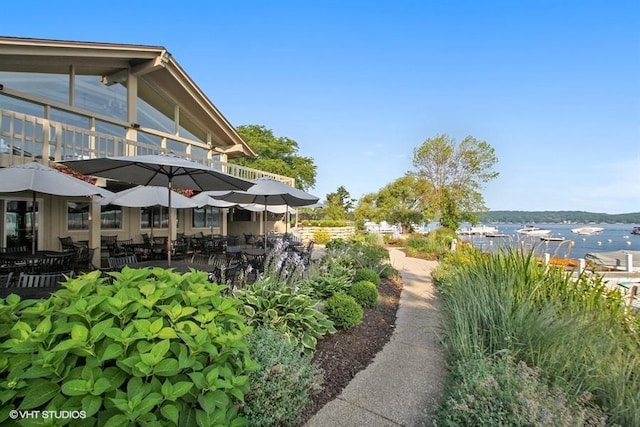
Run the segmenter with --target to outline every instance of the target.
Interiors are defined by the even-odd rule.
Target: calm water
[[[507,245],[519,243],[527,248],[533,248],[538,254],[549,253],[553,256],[576,258],[583,258],[587,253],[623,250],[640,250],[640,235],[631,235],[634,224],[588,224],[604,228],[601,233],[590,236],[583,236],[572,233],[570,229],[584,226],[580,224],[563,225],[559,224],[535,224],[536,227],[552,230],[551,237],[565,237],[565,242],[549,242],[541,241],[539,237],[528,237],[519,241],[515,231],[523,225],[505,224],[490,224],[498,228],[499,232],[510,236],[506,238],[488,238],[480,236],[459,236],[460,239],[467,240],[482,250],[491,251]]]

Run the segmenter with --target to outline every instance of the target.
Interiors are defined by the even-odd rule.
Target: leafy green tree
[[[414,149],[413,165],[416,169],[414,174],[432,184],[432,190],[429,194],[430,200],[428,204],[430,213],[439,216],[443,225],[454,229],[458,227],[461,221],[466,220],[477,222],[477,214],[486,210],[481,192],[484,184],[498,176],[498,172],[493,169],[497,159],[493,147],[486,142],[467,136],[458,144],[455,139],[443,134],[426,140],[422,145]]]
[[[402,224],[403,232],[410,231],[412,223],[421,223],[425,218],[424,213],[428,207],[429,196],[431,191],[430,184],[422,178],[412,174],[406,174],[382,188],[379,192],[368,194],[361,198],[354,211],[355,219],[361,222],[367,220],[378,222],[385,220],[389,222]]]
[[[305,190],[315,186],[317,169],[312,158],[298,155],[298,142],[286,137],[276,137],[270,129],[260,125],[244,125],[236,127],[238,132],[242,137],[257,154],[257,158],[246,158],[229,160],[236,164],[294,178],[296,187]]]
[[[330,219],[339,220],[347,219],[347,213],[353,209],[354,200],[344,186],[339,186],[335,192],[327,194],[326,199],[326,205],[324,211],[326,217]]]
[[[383,216],[388,222],[401,224],[404,232],[411,231],[411,223],[421,223],[424,219],[424,212],[427,206],[427,202],[430,191],[430,186],[425,180],[415,175],[408,174],[395,180],[381,189],[378,193],[377,198],[377,206]]]

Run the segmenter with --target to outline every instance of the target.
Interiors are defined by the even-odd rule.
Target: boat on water
[[[494,234],[494,235],[499,233],[498,229],[495,227],[483,225],[474,226],[461,228],[455,232],[459,235],[485,235]]]
[[[561,242],[565,240],[565,238],[561,236],[550,236],[546,235],[540,237],[541,241],[554,242]]]
[[[640,226],[638,226],[633,228],[630,234],[639,235],[640,235]]]
[[[587,226],[583,226],[585,227],[580,227],[571,229],[572,232],[581,235],[593,235],[601,233],[601,232],[605,229],[601,227]]]
[[[526,226],[515,231],[517,235],[523,237],[539,237],[546,236],[552,233],[552,230],[546,229],[542,229],[538,227],[532,226]]]

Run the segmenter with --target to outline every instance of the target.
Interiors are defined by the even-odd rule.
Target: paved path
[[[416,426],[431,425],[432,411],[442,394],[446,372],[443,349],[439,341],[438,333],[441,329],[441,307],[430,274],[436,263],[407,257],[399,250],[389,249],[392,265],[401,272],[404,284],[396,319],[396,328],[390,340],[367,368],[357,374],[337,398],[329,402],[307,423],[306,427],[359,427]]]

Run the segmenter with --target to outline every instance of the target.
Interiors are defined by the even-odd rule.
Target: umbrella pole
[[[263,244],[265,252],[266,254],[267,246],[267,209],[266,198],[265,201],[265,207],[263,215],[264,215],[264,239]]]
[[[36,192],[32,190],[32,211],[31,224],[31,228],[32,236],[31,234],[32,242],[32,255],[34,255],[36,251],[36,245],[35,224],[35,219],[36,215],[35,211],[36,201]]]
[[[170,177],[168,185],[168,206],[169,212],[168,211],[169,216],[168,221],[169,221],[168,226],[167,251],[167,256],[168,266],[171,266],[171,240],[172,232],[171,209],[171,201],[172,183]]]
[[[287,203],[285,206],[286,207],[285,212],[285,235],[288,234],[289,215],[289,210],[288,212],[289,207]]]

